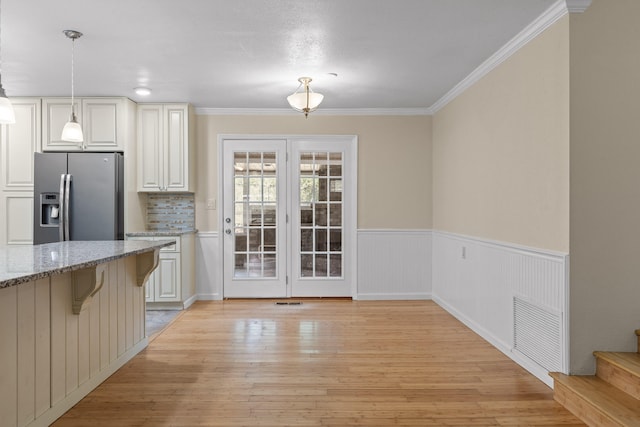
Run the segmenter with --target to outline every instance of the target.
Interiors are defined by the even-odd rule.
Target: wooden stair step
[[[571,412],[590,426],[607,427],[613,426],[640,427],[640,401],[596,376],[571,376],[555,372],[550,374],[554,379],[554,398]]]
[[[635,398],[640,400],[640,354],[628,352],[605,352],[597,351],[593,353],[596,358],[597,365],[596,372],[596,376],[611,384],[629,394]]]

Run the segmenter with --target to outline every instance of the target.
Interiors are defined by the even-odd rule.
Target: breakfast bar
[[[139,352],[146,347],[144,284],[149,275],[157,267],[160,248],[174,244],[171,240],[150,241],[70,241],[30,246],[0,246],[0,385],[0,419],[5,426],[47,426],[70,408]]]

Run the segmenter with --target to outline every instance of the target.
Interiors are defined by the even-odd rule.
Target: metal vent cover
[[[560,316],[515,296],[513,300],[514,318],[514,349],[521,353],[550,372],[561,371],[561,321]]]

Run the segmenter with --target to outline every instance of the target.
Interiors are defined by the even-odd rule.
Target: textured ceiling
[[[185,0],[2,0],[1,32],[2,80],[8,96],[70,96],[71,42],[61,32],[66,29],[80,30],[85,35],[77,41],[75,50],[76,92],[77,96],[127,96],[137,101],[154,102],[192,102],[196,107],[217,108],[288,108],[285,97],[296,89],[298,76],[313,76],[312,88],[326,96],[322,108],[428,108],[553,4],[554,0]],[[142,98],[132,92],[135,86],[149,86],[153,91],[151,96]]]

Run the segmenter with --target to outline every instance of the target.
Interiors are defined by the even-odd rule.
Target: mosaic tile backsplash
[[[195,228],[195,198],[194,194],[165,193],[161,194],[148,194],[147,199],[147,231],[153,231],[182,230],[190,230]]]

